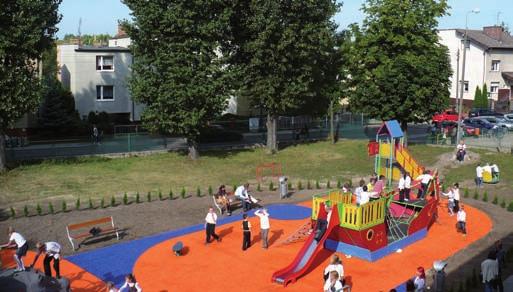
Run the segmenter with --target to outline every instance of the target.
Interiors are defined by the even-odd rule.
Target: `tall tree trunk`
[[[404,146],[407,146],[408,144],[407,129],[408,131],[408,123],[405,121],[401,121],[400,124],[402,130],[404,135],[403,142],[404,140]]]
[[[276,153],[277,151],[277,138],[276,125],[276,121],[277,119],[275,115],[272,115],[268,113],[267,116],[267,120],[266,124],[267,130],[267,149],[270,154]]]
[[[0,130],[0,172],[6,170],[6,164],[7,166],[5,151],[5,137],[3,131]]]
[[[336,138],[334,130],[334,110],[333,99],[330,103],[330,135],[332,144],[335,144],[336,142]]]
[[[188,151],[188,155],[190,159],[195,160],[199,158],[199,156],[198,143],[196,138],[187,138]]]

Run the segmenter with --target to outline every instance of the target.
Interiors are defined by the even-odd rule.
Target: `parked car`
[[[512,122],[513,124],[513,113],[508,113],[510,114],[504,114],[504,119],[509,122]]]
[[[484,129],[489,130],[497,128],[497,127],[498,126],[494,125],[486,120],[477,118],[468,118],[463,121],[463,125],[469,127],[478,128],[483,130]]]
[[[492,116],[501,117],[504,115],[487,109],[474,109],[469,112],[469,117],[487,116]]]
[[[510,122],[505,119],[500,117],[488,116],[481,116],[476,118],[477,119],[482,119],[487,121],[494,125],[495,125],[499,128],[505,128],[508,130],[513,130],[513,122]]]
[[[432,121],[435,123],[439,123],[444,122],[451,121],[455,122],[458,121],[458,113],[452,110],[447,110],[441,113],[435,113],[432,118]]]

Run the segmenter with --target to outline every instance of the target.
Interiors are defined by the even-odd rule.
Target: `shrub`
[[[237,186],[235,183],[233,186],[233,192],[234,194],[237,188]]]
[[[202,196],[200,187],[198,185],[196,192],[197,197],[201,197]]]
[[[329,189],[331,188],[331,183],[329,179],[326,184],[326,188]]]
[[[181,190],[181,195],[182,199],[188,198],[186,197],[187,193],[186,195],[186,190],[184,186]]]
[[[170,200],[174,200],[175,198],[174,199],[174,194],[171,188],[168,195],[169,199]]]
[[[111,207],[115,207],[116,205],[116,200],[114,195],[112,195],[111,198],[111,205],[110,203]]]
[[[493,200],[492,203],[492,204],[497,205],[498,205],[498,199],[497,195],[495,195]]]
[[[93,202],[91,198],[89,198],[89,209],[94,209],[94,207]]]
[[[477,190],[475,190],[473,197],[473,199],[478,200],[479,198],[479,194]]]
[[[465,188],[464,193],[464,198],[469,198],[470,194],[469,193],[469,189],[467,188]]]
[[[38,215],[42,215],[42,209],[39,203],[37,203],[36,210],[36,211]]]
[[[106,206],[105,205],[105,201],[103,197],[102,198],[100,202],[100,206],[101,208],[105,208]]]
[[[261,185],[259,182],[257,185],[257,191],[260,192],[262,191],[261,186]]]
[[[303,190],[303,188],[301,180],[299,180],[297,184],[297,190]]]
[[[509,212],[513,212],[513,201],[511,202],[510,202],[507,208],[507,209]]]
[[[353,184],[352,186],[352,180],[348,180],[347,182],[350,188],[352,188]]]
[[[54,207],[52,203],[50,202],[49,201],[48,208],[50,214],[54,214],[55,210],[54,212]]]
[[[128,196],[126,192],[125,191],[123,198],[123,203],[124,205],[128,205]]]
[[[163,200],[163,196],[161,190],[159,190],[158,195],[159,200],[162,201]]]
[[[292,190],[292,183],[289,181],[288,180],[287,186],[289,190]]]
[[[310,189],[311,191],[312,187],[310,180],[307,180],[307,186],[306,186],[309,191]]]
[[[212,186],[209,185],[208,190],[209,197],[210,196],[214,195],[213,194],[213,190]]]
[[[11,218],[15,218],[16,216],[16,212],[14,208],[12,207],[10,207],[11,217]]]
[[[151,202],[152,198],[151,197],[151,192],[150,190],[147,194],[147,202]]]
[[[316,180],[315,185],[316,189],[320,189],[320,184],[318,180]]]
[[[337,187],[338,189],[342,188],[342,183],[340,179],[338,179],[337,182]]]
[[[483,195],[482,200],[484,202],[488,202],[488,195],[486,191],[485,191]]]
[[[274,189],[274,185],[272,180],[269,184],[269,191],[273,191]]]
[[[141,203],[140,199],[140,195],[138,191],[136,194],[136,203]]]
[[[506,203],[505,198],[503,198],[500,204],[500,205],[502,208],[506,208]]]
[[[75,205],[75,209],[78,210],[80,209],[80,203],[81,205],[80,198],[77,198]]]
[[[27,217],[29,216],[29,212],[28,207],[26,204],[24,207],[24,216]]]
[[[66,212],[67,210],[67,203],[64,201],[62,201],[62,207],[61,205],[62,212]]]

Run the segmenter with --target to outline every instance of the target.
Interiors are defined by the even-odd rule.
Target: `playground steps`
[[[310,222],[306,222],[298,229],[286,238],[278,243],[277,246],[287,245],[293,243],[305,241],[311,233],[311,224]]]

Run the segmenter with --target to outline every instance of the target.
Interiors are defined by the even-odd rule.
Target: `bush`
[[[287,184],[288,190],[292,190],[292,184],[289,180]]]
[[[320,189],[320,184],[318,180],[316,180],[315,185],[316,189]]]
[[[186,190],[184,186],[181,190],[181,195],[182,199],[188,198],[187,197]]]
[[[151,197],[151,192],[150,190],[147,194],[147,202],[151,202],[152,198]]]
[[[303,188],[301,180],[299,180],[297,184],[297,190],[303,190]]]
[[[123,203],[124,205],[128,205],[128,196],[126,192],[125,191],[123,198]]]
[[[169,199],[170,200],[174,200],[175,198],[174,199],[174,194],[171,188],[168,195]]]
[[[473,197],[473,199],[478,200],[479,198],[479,194],[477,190],[475,190]]]
[[[507,209],[509,212],[513,212],[513,201],[511,202],[510,202],[507,208]]]
[[[469,198],[470,194],[469,193],[469,189],[467,188],[465,188],[464,193],[464,198]]]
[[[64,201],[62,201],[62,207],[61,205],[62,209],[61,207],[63,213],[67,211],[67,203]]]
[[[39,203],[37,203],[36,210],[36,211],[38,215],[42,215],[42,209]]]
[[[485,191],[483,195],[482,200],[484,202],[488,202],[488,195],[486,191]]]
[[[259,182],[257,185],[257,191],[259,192],[263,191],[261,189],[261,185]]]
[[[235,183],[233,186],[233,192],[234,194],[237,188],[237,186]]]
[[[78,210],[80,209],[80,203],[81,205],[80,198],[77,198],[75,206],[75,209]]]
[[[492,203],[492,204],[497,205],[498,205],[498,199],[497,195],[495,195],[493,200]]]
[[[273,191],[274,189],[274,185],[272,180],[269,184],[269,191]]]
[[[158,195],[159,200],[162,201],[163,200],[163,196],[161,190],[159,190]]]
[[[15,218],[16,216],[16,212],[14,208],[12,207],[10,207],[11,217],[11,218]]]
[[[500,204],[500,205],[502,208],[506,208],[506,203],[505,198],[503,198]]]
[[[310,190],[312,189],[312,186],[310,180],[307,180],[307,189]]]
[[[197,197],[201,197],[202,196],[200,187],[198,185],[196,192]]]
[[[213,194],[213,190],[212,186],[209,185],[208,190],[209,197],[210,196],[214,195]]]
[[[110,203],[111,207],[115,207],[116,205],[116,200],[114,195],[112,195],[111,198],[111,205]]]
[[[138,191],[136,194],[136,203],[141,203],[140,199],[140,195]]]
[[[26,204],[24,207],[24,216],[27,217],[29,216],[29,212],[28,207]]]
[[[326,188],[329,189],[331,188],[331,183],[329,179],[326,184]]]
[[[49,201],[48,208],[50,214],[54,214],[55,213],[53,204],[50,202]]]
[[[102,208],[106,208],[105,203],[105,201],[103,197],[102,196],[100,203],[100,207]]]
[[[337,187],[338,189],[342,188],[342,183],[340,179],[338,179],[337,182]]]
[[[89,198],[89,209],[94,209],[94,207],[93,202],[91,198]]]

